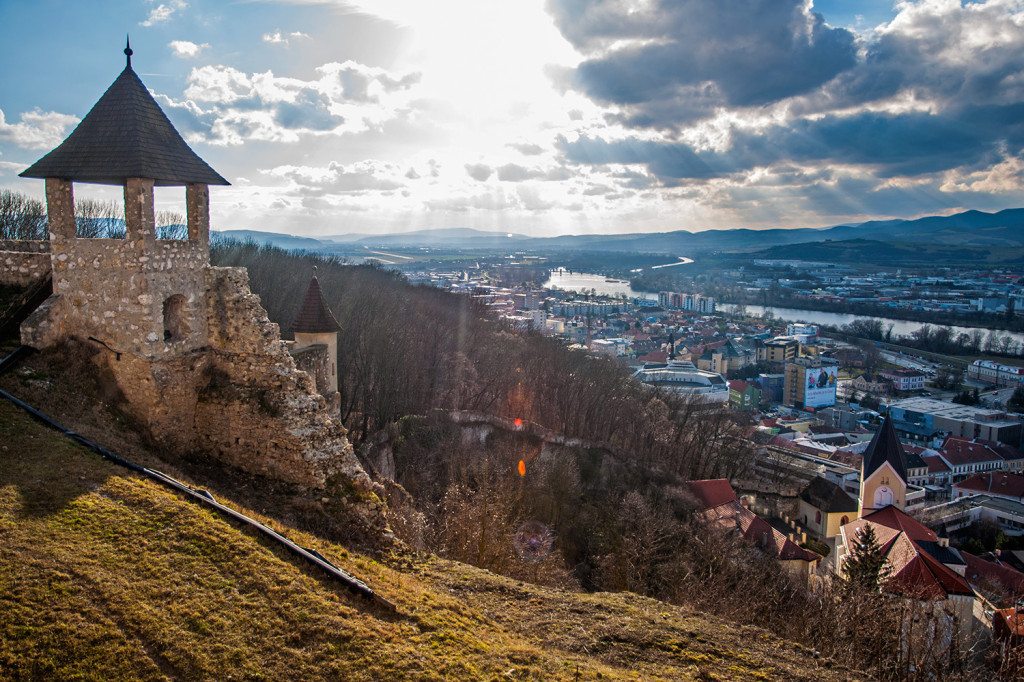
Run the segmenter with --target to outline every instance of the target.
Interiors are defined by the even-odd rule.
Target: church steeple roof
[[[892,424],[891,416],[886,416],[881,427],[872,439],[863,456],[863,479],[867,477],[887,462],[891,465],[904,482],[907,480],[906,463],[906,454]]]
[[[340,331],[340,326],[324,299],[317,277],[313,276],[309,284],[302,305],[292,324],[292,331],[302,333],[328,333]]]
[[[190,184],[225,185],[230,184],[197,155],[181,137],[132,68],[130,46],[125,47],[126,67],[70,135],[57,147],[19,175],[28,178],[60,178],[75,181],[105,184],[124,184],[127,178],[146,178],[154,180],[158,187]]]

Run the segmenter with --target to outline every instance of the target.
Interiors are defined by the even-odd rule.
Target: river
[[[629,281],[598,274],[579,272],[572,272],[560,267],[551,271],[549,278],[544,284],[544,288],[578,292],[589,292],[593,290],[599,295],[618,297],[624,295],[630,298],[641,298],[653,300],[657,300],[657,294],[649,292],[636,291],[631,288]],[[679,266],[694,263],[693,259],[683,256],[678,256],[676,261],[648,267],[652,270]],[[648,268],[638,268],[630,271],[634,273],[639,273]]]
[[[880,320],[887,326],[892,323],[894,336],[907,336],[927,323],[888,318],[841,313],[776,307],[769,307],[776,319],[793,322],[804,322],[812,324],[840,327],[858,319],[871,319]],[[951,325],[954,335],[961,333],[969,334],[978,328],[987,336],[989,329]],[[744,305],[747,313],[754,316],[762,316],[767,308],[758,305]],[[1010,335],[1019,343],[1024,343],[1024,334],[1013,332],[994,330],[998,336]],[[734,312],[736,304],[719,303],[716,308],[723,312]]]
[[[630,298],[657,299],[657,294],[633,290],[628,281],[591,273],[571,272],[561,268],[551,271],[549,279],[544,283],[544,288],[578,292],[595,290],[598,295],[618,297],[624,294]],[[777,307],[770,308],[777,319],[790,322],[803,322],[827,326],[840,327],[857,319],[879,319],[886,325],[892,324],[894,336],[907,336],[927,323],[920,322],[851,314]],[[964,326],[951,326],[954,334],[969,333],[979,328],[987,336],[989,329]],[[995,330],[998,336],[1010,335],[1019,343],[1024,344],[1024,333]],[[747,313],[756,316],[764,315],[765,307],[757,305],[744,305]],[[716,307],[723,312],[733,312],[735,304],[719,303]],[[679,261],[654,268],[687,264],[693,260],[681,257]]]
[[[600,295],[616,297],[624,295],[630,298],[636,298],[657,299],[657,295],[649,292],[639,292],[632,289],[628,280],[621,280],[593,273],[571,272],[560,268],[551,271],[549,279],[542,286],[547,289],[556,289],[577,292],[589,292],[593,290]]]

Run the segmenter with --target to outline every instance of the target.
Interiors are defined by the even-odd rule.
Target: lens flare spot
[[[520,476],[525,478],[526,472],[526,464],[525,460],[520,459],[518,463],[517,469]]]
[[[523,424],[523,420],[520,418],[515,418],[514,421],[514,426],[517,428],[521,428]]]

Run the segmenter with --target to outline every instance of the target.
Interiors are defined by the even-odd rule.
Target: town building
[[[968,439],[980,438],[1008,444],[1018,447],[1021,441],[1022,423],[1020,418],[1009,415],[1004,411],[963,405],[922,397],[911,397],[892,402],[888,407],[897,430],[911,439],[928,442],[948,434]]]
[[[885,507],[894,506],[900,509],[906,509],[909,484],[905,451],[894,429],[892,419],[887,417],[862,455],[861,483],[858,504],[860,517]]]
[[[822,558],[819,554],[801,547],[796,541],[795,534],[784,534],[752,511],[738,499],[727,479],[690,480],[686,486],[697,505],[699,511],[707,521],[727,532],[735,533],[747,542],[772,556],[791,574],[808,581],[814,569]]]
[[[676,310],[683,310],[708,314],[714,314],[716,311],[716,304],[714,298],[703,296],[698,294],[662,291],[658,295],[658,304],[661,308]]]
[[[979,473],[952,485],[954,499],[959,499],[966,496],[982,494],[1024,503],[1024,476],[1006,472]]]
[[[784,394],[783,403],[788,406],[806,409],[815,409],[833,406],[836,402],[836,395],[838,376],[838,366],[834,361],[824,358],[807,358],[799,357],[785,364]]]
[[[986,444],[963,438],[948,436],[937,451],[938,455],[949,468],[951,475],[951,481],[955,483],[970,477],[979,472],[985,472],[1003,469],[1005,462],[1001,454]]]
[[[821,477],[815,477],[801,492],[798,499],[798,516],[802,526],[818,537],[824,539],[839,536],[841,527],[855,518],[858,512],[858,502],[838,484]]]
[[[1017,386],[1024,383],[1024,368],[1002,364],[987,360],[976,360],[967,366],[967,375],[969,379],[997,386]]]
[[[704,351],[697,361],[698,369],[715,372],[725,375],[753,364],[756,358],[754,352],[739,345],[730,339],[717,348],[710,348]]]
[[[737,409],[746,410],[751,410],[756,409],[760,406],[762,399],[762,394],[760,388],[753,382],[742,380],[733,380],[728,382],[729,390],[729,401],[731,406]]]
[[[771,374],[763,373],[758,375],[757,382],[762,393],[762,399],[764,403],[772,405],[777,405],[782,403],[784,395],[784,385],[785,375],[780,373],[778,374]]]
[[[870,525],[889,567],[889,575],[882,588],[885,592],[904,598],[909,607],[907,618],[915,623],[918,637],[936,647],[951,645],[961,650],[969,648],[984,628],[984,614],[971,586],[965,577],[966,563],[959,551],[949,546],[948,541],[895,506],[890,505],[872,511],[861,518],[842,526],[837,547],[837,559],[839,572],[850,554],[861,530]]]
[[[791,323],[787,325],[786,336],[791,337],[803,345],[807,345],[816,343],[818,334],[818,327],[814,325],[799,323]]]
[[[924,390],[927,375],[922,372],[910,369],[890,369],[878,371],[878,376],[891,382],[893,387],[896,391],[901,393],[913,391]]]
[[[757,362],[769,364],[773,367],[783,369],[787,363],[793,361],[799,356],[800,344],[797,340],[789,338],[776,338],[764,342],[756,348]]]
[[[670,360],[665,363],[648,363],[636,371],[633,376],[646,385],[694,397],[708,403],[725,403],[729,401],[730,395],[728,384],[721,374],[697,369],[690,361]]]

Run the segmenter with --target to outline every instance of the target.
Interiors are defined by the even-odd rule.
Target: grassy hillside
[[[397,606],[397,616],[369,606],[255,536],[171,492],[105,462],[32,421],[6,403],[0,402],[0,678],[7,679],[528,679],[717,679],[848,679],[802,649],[756,629],[740,627],[632,595],[570,593],[536,587],[435,558],[397,557],[375,560],[270,521],[278,529],[363,578]]]

